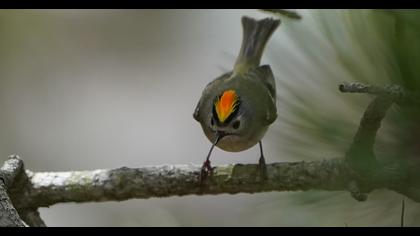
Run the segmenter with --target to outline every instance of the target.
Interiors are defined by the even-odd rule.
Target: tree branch
[[[360,83],[356,82],[348,83],[346,82],[339,85],[339,89],[341,92],[348,93],[365,93],[377,95],[387,95],[391,97],[395,100],[398,101],[403,100],[406,96],[406,92],[400,86],[396,85],[391,85],[384,87],[380,87],[371,85],[367,85]]]
[[[9,197],[7,194],[6,189],[3,183],[1,181],[0,184],[0,227],[24,227],[25,225],[23,221],[20,218]]]
[[[45,172],[35,173],[27,170],[31,185],[30,190],[14,196],[14,203],[17,208],[40,207],[46,207],[58,203],[68,202],[119,201],[135,198],[166,197],[187,195],[222,194],[251,193],[273,191],[290,191],[316,189],[325,190],[345,190],[348,177],[346,165],[341,158],[316,162],[276,163],[267,165],[268,180],[260,182],[256,164],[218,166],[208,180],[207,186],[203,188],[199,183],[200,166],[189,166],[185,165],[133,168],[122,167],[117,169],[86,171],[62,172]]]
[[[369,192],[377,186],[379,182],[387,183],[388,187],[413,199],[418,201],[420,194],[420,189],[415,185],[419,182],[414,180],[408,173],[418,172],[417,167],[403,163],[396,163],[385,166],[378,163],[374,152],[374,144],[377,133],[385,116],[387,111],[394,102],[400,105],[413,105],[418,104],[418,100],[414,94],[409,94],[401,87],[397,85],[391,85],[383,88],[375,86],[358,83],[344,83],[338,86],[341,92],[360,93],[367,93],[377,95],[367,108],[364,113],[361,119],[359,127],[354,137],[353,142],[346,153],[345,158],[353,171],[353,180],[349,182],[349,189],[353,197],[359,201],[363,201],[367,199],[367,195],[365,193]],[[412,184],[407,186],[407,182]]]
[[[385,116],[387,111],[394,102],[402,99],[404,94],[402,89],[398,86],[389,86],[384,88],[358,83],[344,83],[338,86],[341,92],[377,94],[377,96],[369,105],[366,109],[361,119],[360,124],[351,144],[345,156],[345,158],[353,171],[353,180],[349,182],[348,187],[351,194],[356,200],[364,201],[368,198],[366,193],[375,187],[375,181],[379,181],[375,177],[383,175],[379,174],[379,166],[374,151],[374,144],[377,132],[381,126],[381,122]]]
[[[38,210],[28,209],[22,209],[19,213],[21,216],[22,220],[32,227],[46,227],[46,225],[40,216],[39,212]]]
[[[348,184],[352,179],[351,170],[344,158],[309,162],[275,163],[267,165],[268,180],[261,182],[257,170],[258,164],[242,164],[217,166],[213,175],[208,178],[207,186],[203,188],[199,181],[200,166],[184,165],[131,168],[124,167],[116,169],[104,170],[59,172],[41,172],[37,173],[26,170],[30,184],[27,190],[13,195],[14,205],[19,209],[46,207],[59,203],[72,202],[87,202],[120,201],[135,198],[145,199],[153,197],[165,197],[190,195],[251,193],[275,191],[299,191],[314,190],[343,191],[348,190]],[[392,188],[388,181],[377,181],[375,188]],[[420,201],[418,197],[412,200]],[[385,174],[383,178],[389,178]]]
[[[5,163],[0,169],[0,227],[24,227],[25,224],[20,217],[18,213],[14,207],[8,195],[7,191],[7,187],[11,186],[15,178],[22,172],[23,166],[22,162],[18,160],[12,158],[5,162]]]
[[[8,159],[3,165],[0,169],[0,178],[8,189],[11,186],[15,180],[16,179],[23,173],[23,169],[24,169],[22,160],[17,156],[15,155],[10,155]]]
[[[361,119],[359,127],[355,135],[352,143],[349,149],[346,154],[347,161],[351,164],[353,169],[361,175],[369,176],[378,164],[374,153],[374,144],[376,137],[377,132],[380,128],[382,119],[385,117],[387,111],[395,100],[391,97],[386,95],[380,95],[375,98],[369,105],[365,111]]]

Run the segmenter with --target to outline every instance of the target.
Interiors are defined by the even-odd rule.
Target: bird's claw
[[[264,181],[268,179],[267,170],[267,168],[264,157],[262,155],[259,160],[259,163],[257,168],[258,174],[262,181]]]
[[[215,167],[212,167],[210,162],[211,161],[207,160],[203,163],[201,170],[200,177],[200,183],[201,185],[205,185],[206,181],[208,176],[213,174],[213,169],[214,171]]]

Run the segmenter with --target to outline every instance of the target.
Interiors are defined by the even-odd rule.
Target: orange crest
[[[224,122],[236,109],[238,104],[238,97],[235,91],[233,90],[225,90],[222,95],[215,103],[215,108],[218,118],[220,122]]]

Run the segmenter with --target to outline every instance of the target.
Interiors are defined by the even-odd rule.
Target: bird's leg
[[[210,156],[215,145],[216,145],[220,138],[219,134],[215,141],[212,145],[207,156],[205,161],[202,166],[200,174],[200,184],[203,185],[205,184],[207,177],[210,174],[212,174],[215,167],[212,167],[210,161]]]
[[[212,167],[208,156],[202,166],[200,176],[200,183],[201,185],[205,184],[207,178],[209,174],[212,174],[215,167]]]
[[[258,173],[260,176],[262,180],[266,180],[268,178],[267,173],[267,169],[264,157],[262,145],[262,141],[259,141],[260,153],[260,157],[258,167]]]

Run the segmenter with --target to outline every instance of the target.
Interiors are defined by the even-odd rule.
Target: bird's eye
[[[234,129],[238,129],[240,125],[240,121],[238,120],[236,121],[232,124],[232,126]]]

